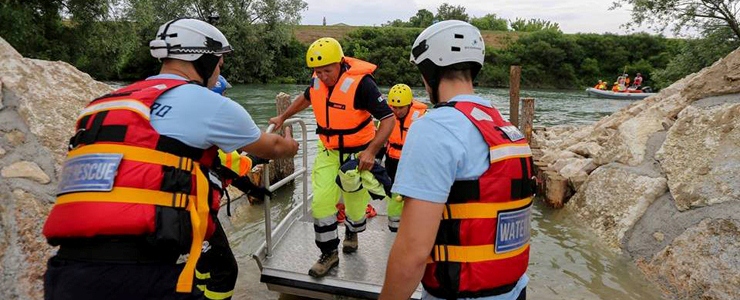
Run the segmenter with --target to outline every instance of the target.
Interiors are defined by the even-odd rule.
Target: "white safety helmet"
[[[432,102],[436,103],[437,87],[439,83],[440,70],[445,67],[453,67],[461,69],[470,69],[473,80],[482,68],[485,56],[485,45],[479,30],[467,22],[456,20],[448,20],[436,23],[426,28],[416,39],[411,49],[410,61],[417,66],[435,95],[430,95]]]
[[[200,58],[204,54],[210,54],[218,56],[232,51],[232,48],[224,35],[214,26],[206,22],[195,19],[184,18],[172,20],[159,27],[156,38],[149,43],[151,56],[158,59],[169,58],[187,61],[194,61]]]

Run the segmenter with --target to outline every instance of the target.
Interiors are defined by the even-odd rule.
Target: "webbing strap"
[[[56,205],[72,203],[85,202],[108,202],[121,203],[142,204],[181,208],[186,208],[190,202],[195,202],[195,196],[179,193],[173,193],[155,190],[144,189],[123,187],[114,187],[111,191],[105,192],[79,192],[64,194],[57,197]]]
[[[372,122],[372,117],[369,117],[366,119],[356,127],[349,129],[334,129],[322,127],[319,125],[317,125],[316,132],[318,134],[327,136],[342,135],[349,135],[354,134],[359,132]]]
[[[494,203],[469,203],[447,204],[443,213],[443,219],[470,219],[493,218],[497,218],[499,212],[503,211],[520,209],[529,206],[532,202],[532,196],[524,199],[513,201]]]
[[[438,245],[434,246],[431,256],[427,259],[427,263],[440,262],[466,262],[471,263],[495,260],[500,260],[518,256],[530,248],[528,243],[523,246],[513,251],[502,253],[495,253],[493,244],[470,246]]]
[[[189,171],[193,164],[192,159],[156,150],[133,146],[110,144],[94,144],[92,145],[87,145],[70,151],[67,157],[68,159],[87,154],[104,153],[118,153],[123,154],[123,159],[128,160],[161,165],[168,166]]]
[[[196,174],[197,198],[198,201],[188,201],[188,209],[190,214],[192,229],[192,243],[190,249],[189,256],[177,282],[176,291],[182,293],[190,293],[193,288],[193,283],[196,264],[201,255],[202,250],[202,246],[208,226],[209,207],[208,202],[209,185],[208,180],[200,167],[199,162],[194,163],[194,170]]]

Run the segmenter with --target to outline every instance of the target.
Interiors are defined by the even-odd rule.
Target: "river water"
[[[649,283],[628,258],[611,250],[597,239],[575,215],[566,210],[552,210],[537,200],[533,212],[530,264],[528,272],[531,279],[527,293],[530,299],[662,299],[656,287]],[[271,292],[259,280],[259,270],[251,255],[264,240],[264,218],[263,207],[240,199],[232,204],[232,217],[227,217],[223,209],[220,215],[240,266],[240,272],[234,299],[296,299],[294,297]],[[532,97],[536,99],[536,113],[535,126],[590,124],[630,104],[630,101],[589,98],[584,91],[521,91],[521,97]],[[238,85],[227,91],[227,95],[244,106],[262,129],[266,128],[268,119],[275,115],[275,97],[280,91],[296,96],[306,87],[294,85]],[[300,198],[302,188],[299,183],[280,189],[273,200],[272,213],[273,224],[277,224]],[[482,96],[491,100],[504,116],[508,115],[508,90],[480,88],[476,90]],[[307,109],[296,116],[304,119],[309,125],[309,169],[315,152],[316,137],[312,132],[315,128],[311,110]],[[415,89],[414,94],[423,100],[426,95],[423,90]],[[388,86],[380,89],[387,94]],[[296,167],[301,164],[296,159]]]

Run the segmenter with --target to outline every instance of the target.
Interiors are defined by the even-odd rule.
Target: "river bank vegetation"
[[[400,82],[418,86],[421,82],[417,71],[408,61],[409,46],[423,28],[438,20],[458,19],[470,22],[481,29],[487,44],[486,65],[477,81],[479,86],[502,87],[508,86],[509,66],[515,64],[522,65],[522,86],[528,88],[544,88],[569,89],[591,86],[598,80],[614,81],[619,74],[641,72],[646,79],[645,85],[661,88],[712,63],[740,45],[739,33],[731,25],[734,19],[702,18],[694,13],[664,6],[663,16],[678,16],[687,21],[680,24],[684,28],[692,26],[700,33],[693,39],[679,39],[641,33],[563,34],[557,23],[538,19],[503,19],[494,14],[478,17],[468,15],[464,7],[443,4],[434,12],[423,9],[407,20],[394,20],[377,27],[327,26],[299,26],[301,12],[308,6],[302,0],[254,0],[245,4],[239,1],[155,0],[69,0],[53,1],[32,0],[28,1],[3,1],[0,5],[0,35],[25,56],[48,60],[60,60],[68,62],[99,80],[132,81],[157,72],[158,63],[149,56],[148,43],[159,25],[178,16],[188,16],[207,20],[209,16],[219,15],[216,23],[236,49],[228,58],[223,72],[232,82],[253,83],[305,83],[310,75],[304,61],[306,47],[314,39],[324,35],[338,38],[345,48],[345,53],[377,64],[376,80],[381,84],[390,85]],[[627,1],[635,6],[633,22],[655,24],[649,17],[662,13],[642,3],[662,1]],[[723,0],[736,8],[738,0]]]

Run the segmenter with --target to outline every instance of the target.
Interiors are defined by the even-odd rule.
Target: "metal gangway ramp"
[[[358,235],[359,247],[357,253],[345,254],[339,251],[339,264],[325,277],[319,279],[308,276],[308,271],[320,256],[320,252],[314,241],[313,219],[309,213],[310,201],[313,195],[308,195],[308,179],[307,132],[306,125],[301,119],[293,118],[285,121],[284,125],[298,124],[301,128],[302,165],[292,174],[269,186],[269,167],[264,167],[263,183],[272,192],[300,176],[303,184],[302,199],[276,226],[272,227],[270,197],[266,196],[264,200],[265,224],[265,240],[253,255],[261,271],[260,281],[266,284],[269,290],[289,294],[321,299],[342,299],[351,298],[376,299],[379,295],[384,279],[387,260],[395,235],[388,230],[385,203],[381,201],[371,201],[378,213],[376,217],[368,219],[366,230]],[[411,299],[421,299],[421,287],[417,288]],[[339,225],[340,240],[344,235],[344,226]],[[274,131],[274,124],[267,128],[268,133]]]

